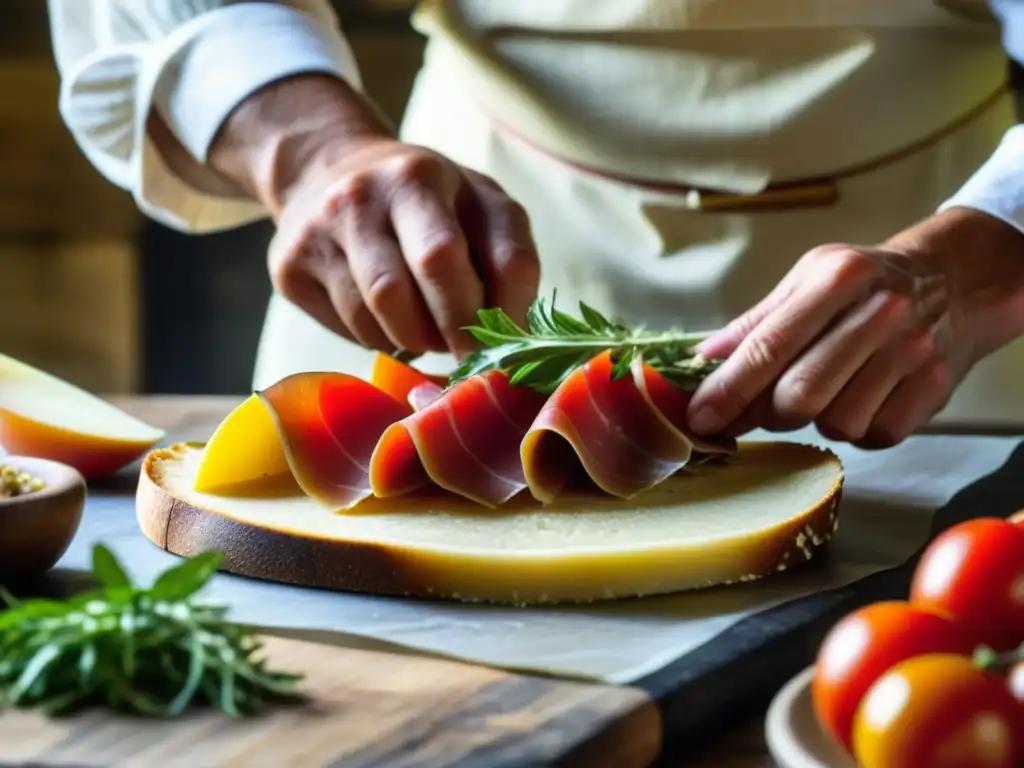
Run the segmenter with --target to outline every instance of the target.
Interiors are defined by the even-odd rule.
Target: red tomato
[[[1011,650],[1024,641],[1024,529],[1004,520],[996,518],[981,518],[957,525],[940,534],[927,548],[916,568],[910,592],[910,602],[937,613],[944,613],[974,628],[977,643],[989,645],[999,651]]]
[[[812,685],[812,701],[818,721],[835,739],[849,750],[852,743],[852,727],[857,706],[874,681],[894,665],[910,657],[930,653],[971,653],[972,645],[965,629],[948,619],[902,601],[888,601],[867,606],[846,616],[835,625],[826,637],[818,653]]]
[[[1019,704],[1023,724],[1024,722],[1024,661],[1021,661],[1012,667],[1007,677],[1007,685],[1011,694]]]
[[[1022,754],[1020,715],[1015,702],[1000,678],[979,670],[968,657],[946,654],[931,654],[908,659],[893,667],[874,683],[858,708],[854,725],[854,754],[861,768],[1014,768]]]

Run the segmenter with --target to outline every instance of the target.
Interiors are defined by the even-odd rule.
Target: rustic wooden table
[[[399,655],[332,644],[322,633],[290,631],[267,641],[271,664],[306,672],[315,706],[311,712],[280,712],[254,723],[232,724],[212,714],[170,724],[141,724],[99,713],[57,723],[27,713],[0,717],[0,764],[138,764],[227,766],[296,764],[306,766],[462,765],[491,766],[546,764],[640,768],[656,763],[666,728],[656,705],[645,691],[629,686],[594,685],[532,676],[413,655]],[[124,409],[167,430],[170,441],[204,440],[240,398],[151,397],[147,398],[110,398]],[[775,768],[763,742],[763,715],[742,722],[702,754],[660,763],[698,768]],[[125,486],[125,505],[132,504],[131,491]]]

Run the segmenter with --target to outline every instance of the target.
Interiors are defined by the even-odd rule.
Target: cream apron
[[[543,293],[558,288],[559,304],[571,309],[579,299],[631,321],[700,329],[719,327],[767,293],[806,249],[830,241],[874,243],[930,214],[988,157],[1013,118],[998,27],[978,0],[434,0],[420,5],[413,23],[431,39],[405,117],[402,136],[493,177],[527,208],[541,256]],[[316,368],[367,374],[372,354],[329,333],[277,295],[271,301],[254,377],[257,389],[293,372]],[[961,422],[1024,422],[1024,395],[1016,384],[1024,372],[1024,341],[1005,348],[975,368],[940,419]],[[449,369],[450,359],[432,354],[422,364],[435,372]]]

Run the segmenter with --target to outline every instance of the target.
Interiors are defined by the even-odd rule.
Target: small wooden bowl
[[[80,525],[87,497],[86,482],[78,471],[68,465],[45,459],[20,456],[5,456],[0,453],[0,466],[7,465],[41,480],[45,485],[41,490],[10,498],[0,497],[0,578],[22,578],[44,573],[52,568],[67,550]]]

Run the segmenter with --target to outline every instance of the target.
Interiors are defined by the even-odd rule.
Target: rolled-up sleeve
[[[61,76],[60,114],[83,153],[105,178],[132,194],[143,214],[178,230],[200,233],[228,229],[265,217],[267,213],[257,201],[221,192],[224,186],[212,171],[200,171],[200,178],[184,179],[158,152],[147,132],[150,115],[155,111],[184,148],[202,167],[220,127],[238,105],[263,86],[294,74],[319,73],[340,77],[361,90],[357,63],[327,0],[296,2],[229,2],[228,0],[49,0],[53,50]],[[202,184],[202,172],[208,173],[210,184]]]
[[[953,196],[940,207],[940,211],[953,207],[966,207],[981,211],[998,218],[1024,233],[1024,124],[1009,129],[992,155]],[[1001,22],[1004,47],[1009,57],[1024,64],[1024,0],[990,0],[990,5]]]

